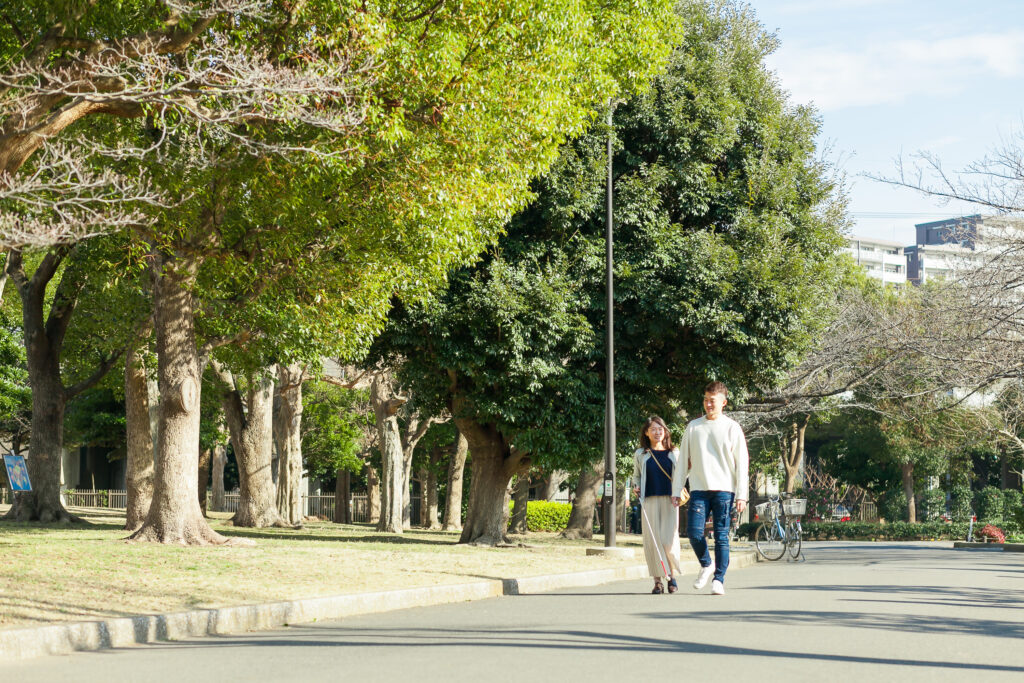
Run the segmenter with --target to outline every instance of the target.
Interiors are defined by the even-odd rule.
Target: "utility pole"
[[[604,547],[613,548],[616,544],[616,507],[615,503],[616,431],[614,385],[613,266],[613,182],[612,169],[613,147],[613,131],[612,122],[614,103],[610,100],[607,118],[608,129],[607,146],[607,188],[606,245],[606,394],[605,431],[604,449],[605,465],[602,502],[604,511]]]

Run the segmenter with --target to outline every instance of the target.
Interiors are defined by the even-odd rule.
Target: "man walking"
[[[680,444],[680,466],[675,468],[672,487],[674,504],[680,505],[683,485],[689,478],[691,494],[688,510],[688,534],[691,545],[701,565],[694,587],[701,590],[713,575],[711,594],[724,596],[724,580],[729,561],[729,541],[732,505],[735,501],[738,514],[745,509],[748,497],[748,451],[745,437],[739,423],[723,414],[728,392],[723,382],[715,381],[706,385],[703,400],[705,415],[690,422],[686,428]],[[715,539],[714,560],[710,557],[705,534],[705,524],[709,514],[712,519]]]

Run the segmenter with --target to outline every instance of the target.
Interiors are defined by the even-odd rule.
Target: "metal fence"
[[[127,490],[101,490],[69,489],[62,492],[67,506],[118,509],[127,509]],[[323,494],[321,495],[302,495],[303,516],[333,520],[336,506],[335,494]],[[369,497],[366,493],[351,494],[349,502],[350,518],[353,523],[366,523],[370,522]],[[241,493],[237,490],[225,492],[223,508],[219,512],[237,513]],[[419,524],[421,504],[421,496],[415,495],[411,498],[410,515],[413,525]],[[0,502],[5,502],[10,496],[6,489],[0,489]],[[207,492],[207,509],[212,510],[212,495]]]

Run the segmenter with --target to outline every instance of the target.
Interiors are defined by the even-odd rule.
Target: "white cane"
[[[666,569],[667,559],[663,553],[660,542],[657,538],[648,516],[642,500],[638,500],[644,520],[653,540],[658,556],[659,561],[662,567],[663,572],[667,578],[669,574]]]

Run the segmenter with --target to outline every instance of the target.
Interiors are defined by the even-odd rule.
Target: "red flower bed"
[[[994,525],[987,524],[976,532],[976,536],[979,541],[991,539],[992,542],[999,543],[1005,543],[1005,535],[1003,531]]]

